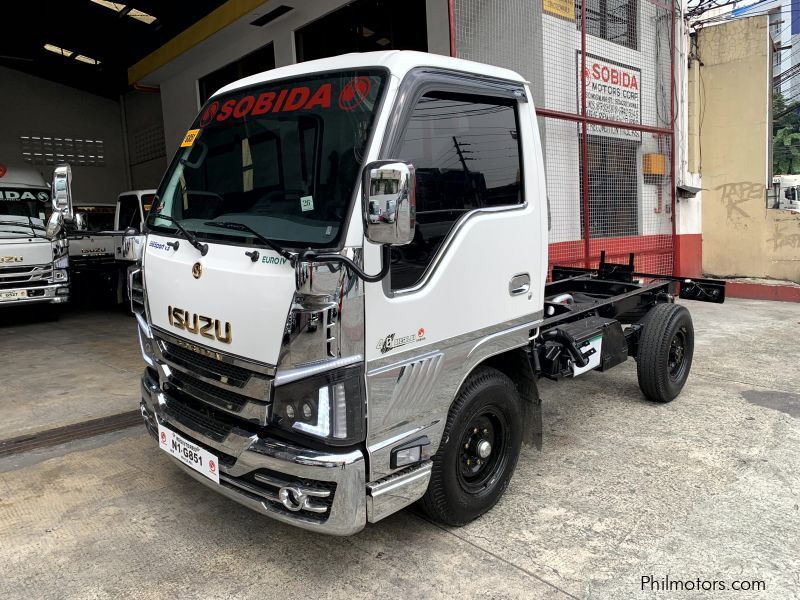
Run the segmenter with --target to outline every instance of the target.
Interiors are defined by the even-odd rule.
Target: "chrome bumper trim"
[[[19,291],[44,290],[44,295],[11,300],[0,300],[0,306],[7,306],[38,303],[48,303],[57,304],[69,302],[69,283],[60,283],[58,284],[51,284],[43,286],[5,289],[0,290],[0,293]],[[68,293],[60,295],[56,292],[60,289],[66,289]]]
[[[145,371],[142,380],[142,413],[149,431],[153,425],[161,424],[188,436],[212,449],[235,459],[232,464],[220,464],[220,479],[228,485],[219,485],[174,459],[174,463],[195,479],[217,492],[271,518],[306,529],[332,535],[350,535],[362,530],[366,523],[366,502],[365,460],[362,451],[354,450],[339,453],[315,451],[267,437],[251,436],[239,428],[233,427],[222,441],[216,441],[205,432],[181,422],[180,417],[169,410],[169,398],[160,389],[157,381]],[[305,480],[336,483],[336,487],[328,518],[323,520],[297,512],[286,512],[260,488],[253,490],[246,489],[247,482],[239,479],[261,469]],[[317,491],[310,485],[305,490],[311,492]],[[148,423],[149,414],[154,422]],[[233,484],[229,478],[237,478]]]
[[[367,518],[370,523],[376,522],[398,511],[419,499],[424,495],[428,487],[432,470],[432,461],[426,461],[407,470],[399,472],[384,479],[367,485]]]

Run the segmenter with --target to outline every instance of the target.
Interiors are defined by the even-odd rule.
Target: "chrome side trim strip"
[[[287,384],[305,378],[339,368],[354,365],[363,362],[363,356],[359,354],[351,356],[335,359],[312,364],[305,366],[286,369],[278,369],[275,376],[274,383],[274,387]]]
[[[397,473],[383,480],[367,484],[367,521],[374,523],[402,509],[422,497],[428,488],[432,470],[432,461],[427,461],[406,471]]]

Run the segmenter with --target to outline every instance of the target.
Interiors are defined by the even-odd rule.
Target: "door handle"
[[[530,275],[527,273],[521,273],[513,276],[510,281],[508,290],[510,295],[513,296],[525,294],[530,291]]]

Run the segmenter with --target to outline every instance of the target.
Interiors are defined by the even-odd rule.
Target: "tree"
[[[800,102],[794,101],[787,103],[782,94],[778,92],[773,95],[773,174],[800,174]]]

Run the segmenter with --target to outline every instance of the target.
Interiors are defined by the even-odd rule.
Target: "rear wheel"
[[[420,502],[426,513],[436,520],[452,526],[464,525],[488,511],[502,496],[514,472],[522,439],[523,414],[520,399],[513,382],[506,376],[493,368],[480,367],[467,379],[450,410],[441,445],[433,459],[433,466],[429,488]]]
[[[692,363],[694,344],[694,333],[692,320],[689,312],[685,307],[674,304],[658,304],[650,310],[642,322],[643,328],[639,341],[637,357],[637,372],[640,389],[651,400],[659,402],[670,402],[680,393],[688,378]]]

